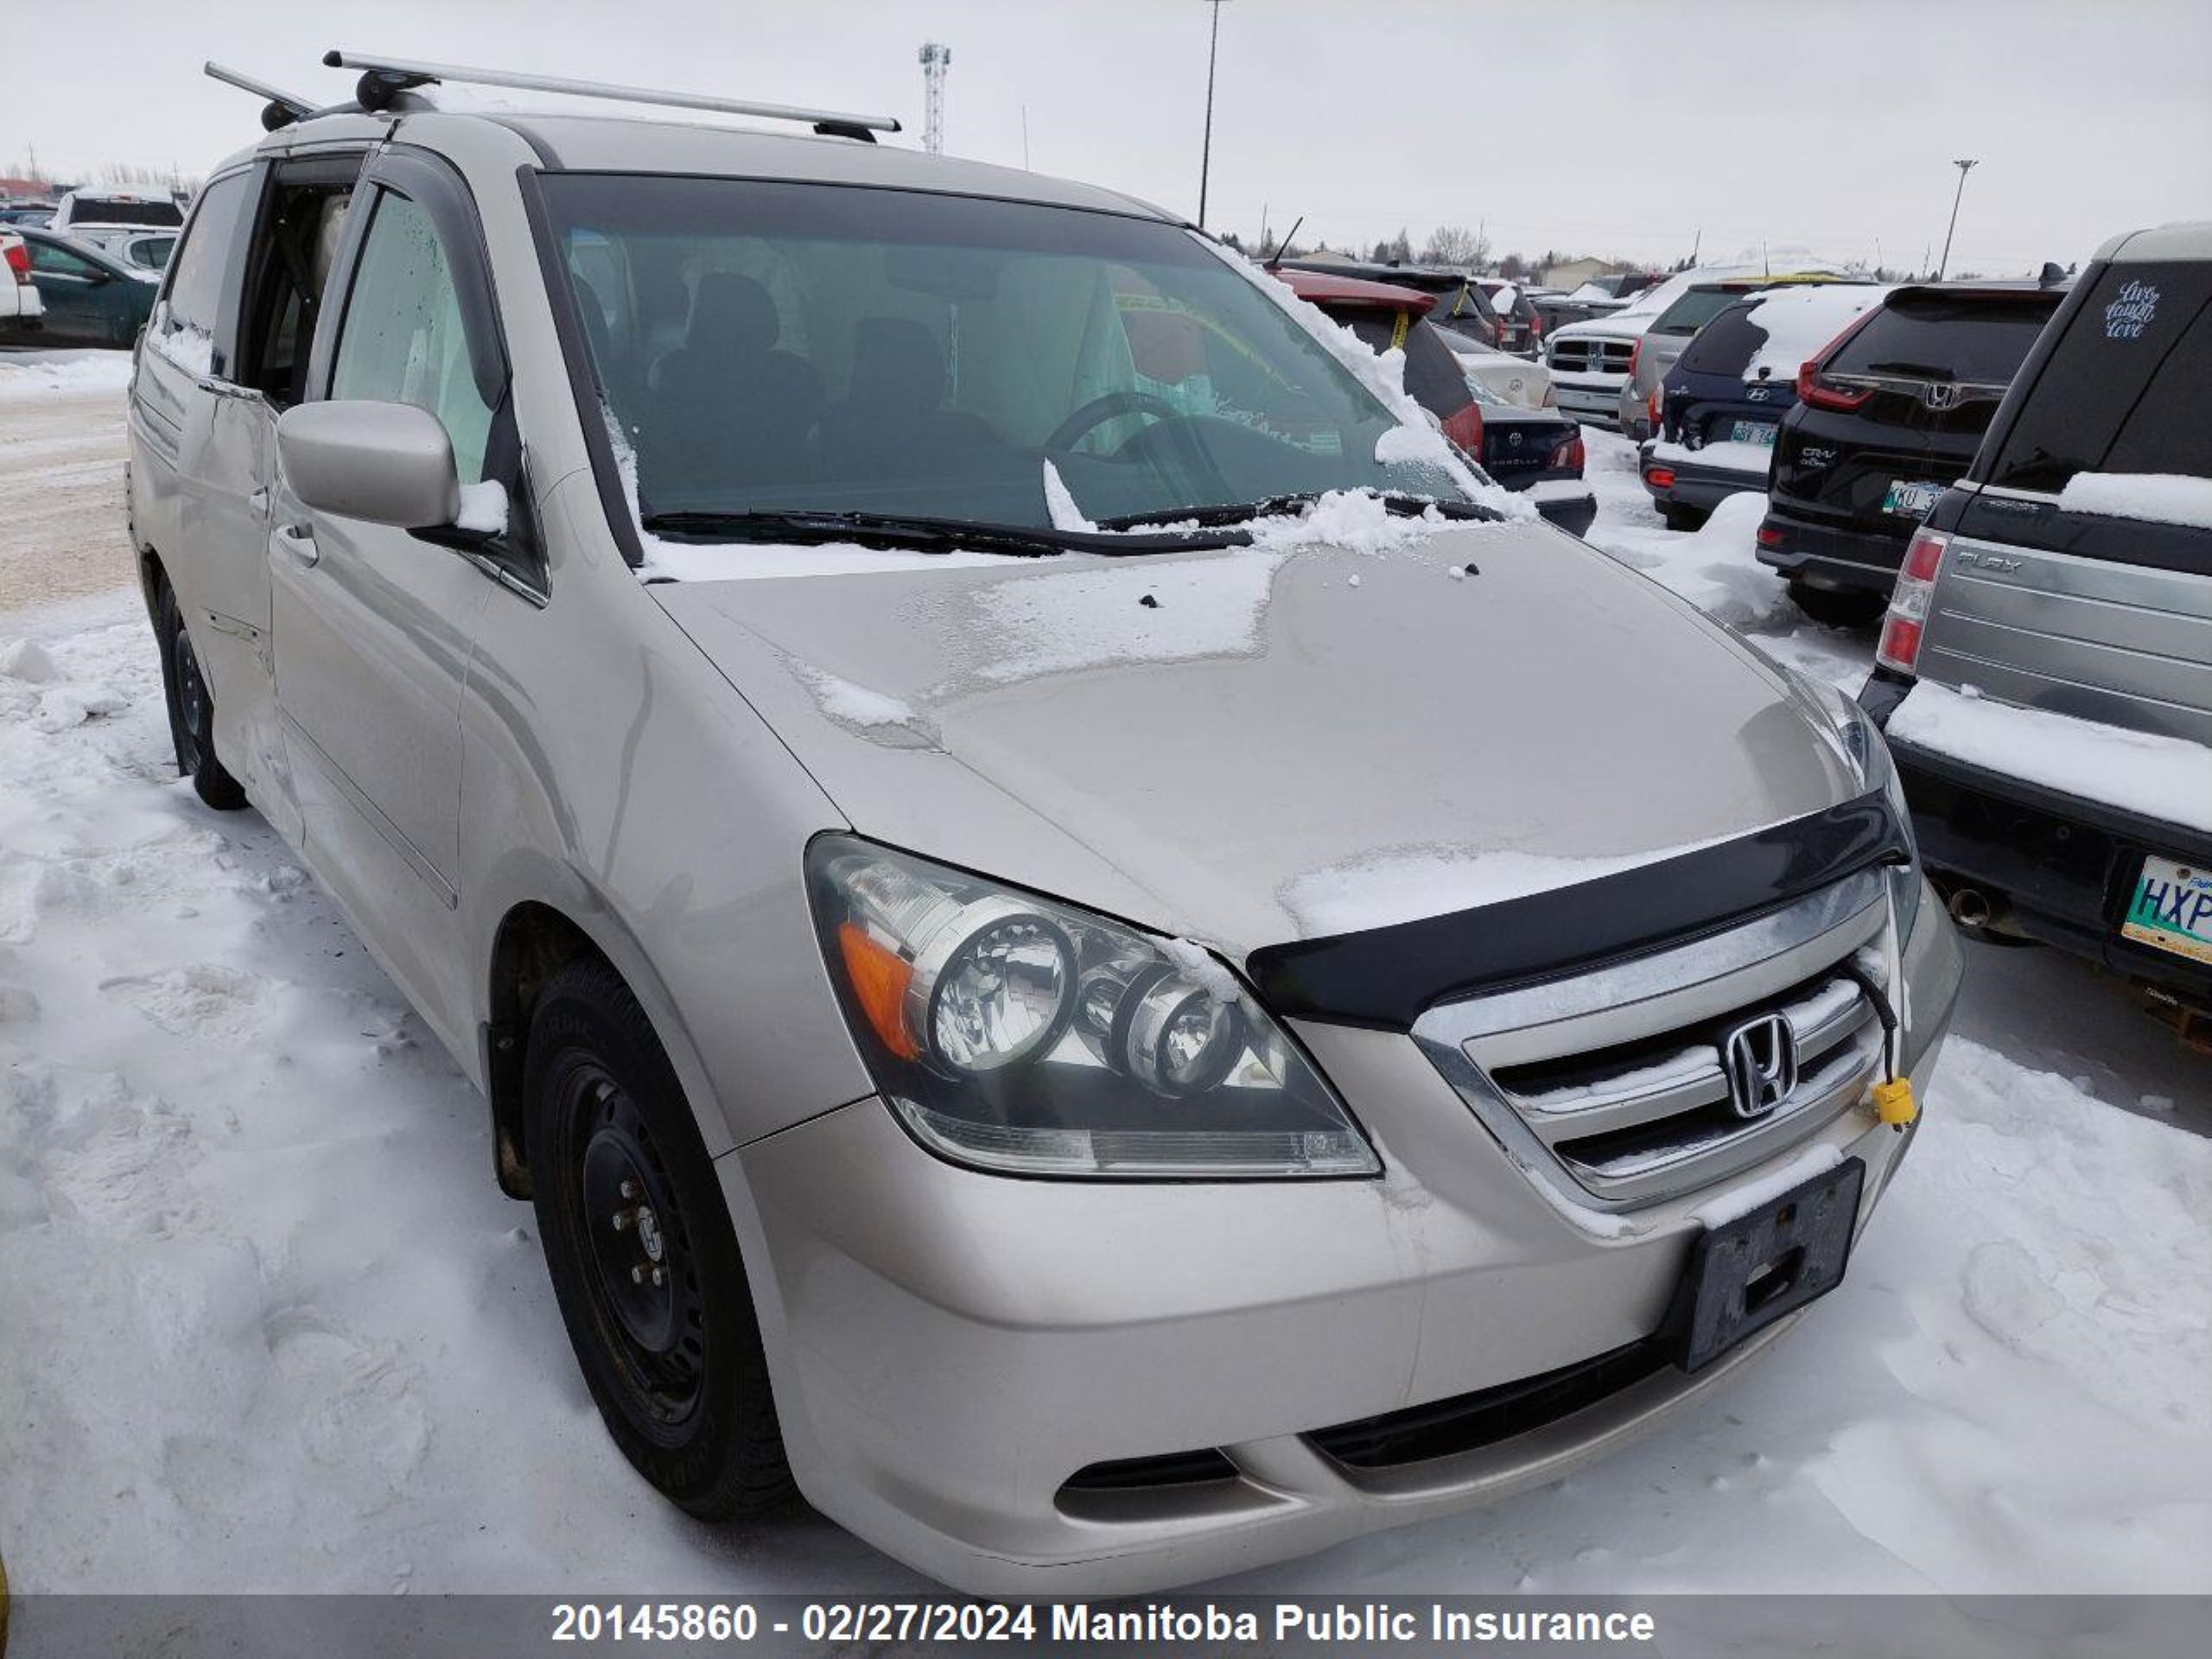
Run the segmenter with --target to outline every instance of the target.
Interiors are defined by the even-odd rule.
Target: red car
[[[1582,483],[1585,447],[1578,423],[1549,410],[1532,410],[1493,400],[1470,380],[1428,316],[1436,298],[1414,289],[1285,266],[1272,274],[1376,351],[1396,348],[1404,352],[1406,391],[1436,419],[1447,436],[1504,488],[1529,492],[1544,518],[1578,536],[1585,532],[1596,516],[1595,499]]]

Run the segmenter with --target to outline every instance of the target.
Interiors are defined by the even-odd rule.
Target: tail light
[[[1798,402],[1817,408],[1842,410],[1854,410],[1866,404],[1873,393],[1872,386],[1842,386],[1823,378],[1824,367],[1855,334],[1877,315],[1881,308],[1875,305],[1857,315],[1815,355],[1801,363],[1794,391]]]
[[[1484,423],[1479,405],[1471,402],[1442,423],[1444,431],[1448,439],[1479,463],[1484,444]]]
[[[27,245],[21,238],[12,238],[4,250],[5,262],[18,285],[29,285],[32,282],[30,258]]]
[[[1676,476],[1675,470],[1669,467],[1659,466],[1648,468],[1643,475],[1647,486],[1656,490],[1669,490],[1674,486]]]
[[[1907,674],[1914,674],[1938,573],[1950,539],[1948,534],[1923,528],[1916,532],[1907,550],[1890,603],[1876,655],[1878,664]]]
[[[1632,380],[1636,374],[1639,365],[1643,340],[1639,337],[1633,345],[1626,372],[1629,378]]]
[[[1655,431],[1660,428],[1662,423],[1664,396],[1662,386],[1654,385],[1647,402],[1647,411],[1649,421]]]
[[[1540,405],[1545,408],[1557,408],[1558,401],[1555,388],[1548,382],[1545,386]]]
[[[1541,314],[1538,313],[1530,319],[1529,326],[1530,339],[1532,342],[1541,340],[1544,333],[1545,326]]]
[[[1550,454],[1547,465],[1552,470],[1572,469],[1579,477],[1586,461],[1586,444],[1578,429],[1576,435],[1561,442]]]

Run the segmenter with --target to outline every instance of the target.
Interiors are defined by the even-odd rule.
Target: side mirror
[[[314,511],[420,531],[451,528],[461,513],[461,493],[451,444],[442,423],[426,410],[407,404],[360,400],[339,400],[302,404],[283,412],[276,425],[277,447],[287,481],[299,499]]]

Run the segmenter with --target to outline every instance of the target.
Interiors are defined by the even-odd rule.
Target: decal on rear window
[[[2160,294],[2156,285],[2135,279],[2127,283],[2104,310],[2105,332],[2107,339],[2139,339],[2154,316]]]

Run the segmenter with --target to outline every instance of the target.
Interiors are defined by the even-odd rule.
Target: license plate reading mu
[[[1675,1361],[1685,1371],[1696,1372],[1754,1333],[1802,1307],[1840,1284],[1847,1263],[1865,1176],[1864,1160],[1853,1157],[1732,1221],[1709,1227],[1695,1242],[1669,1318]]]
[[[2212,868],[2184,865],[2153,855],[2146,857],[2120,931],[2126,938],[2212,965]]]

